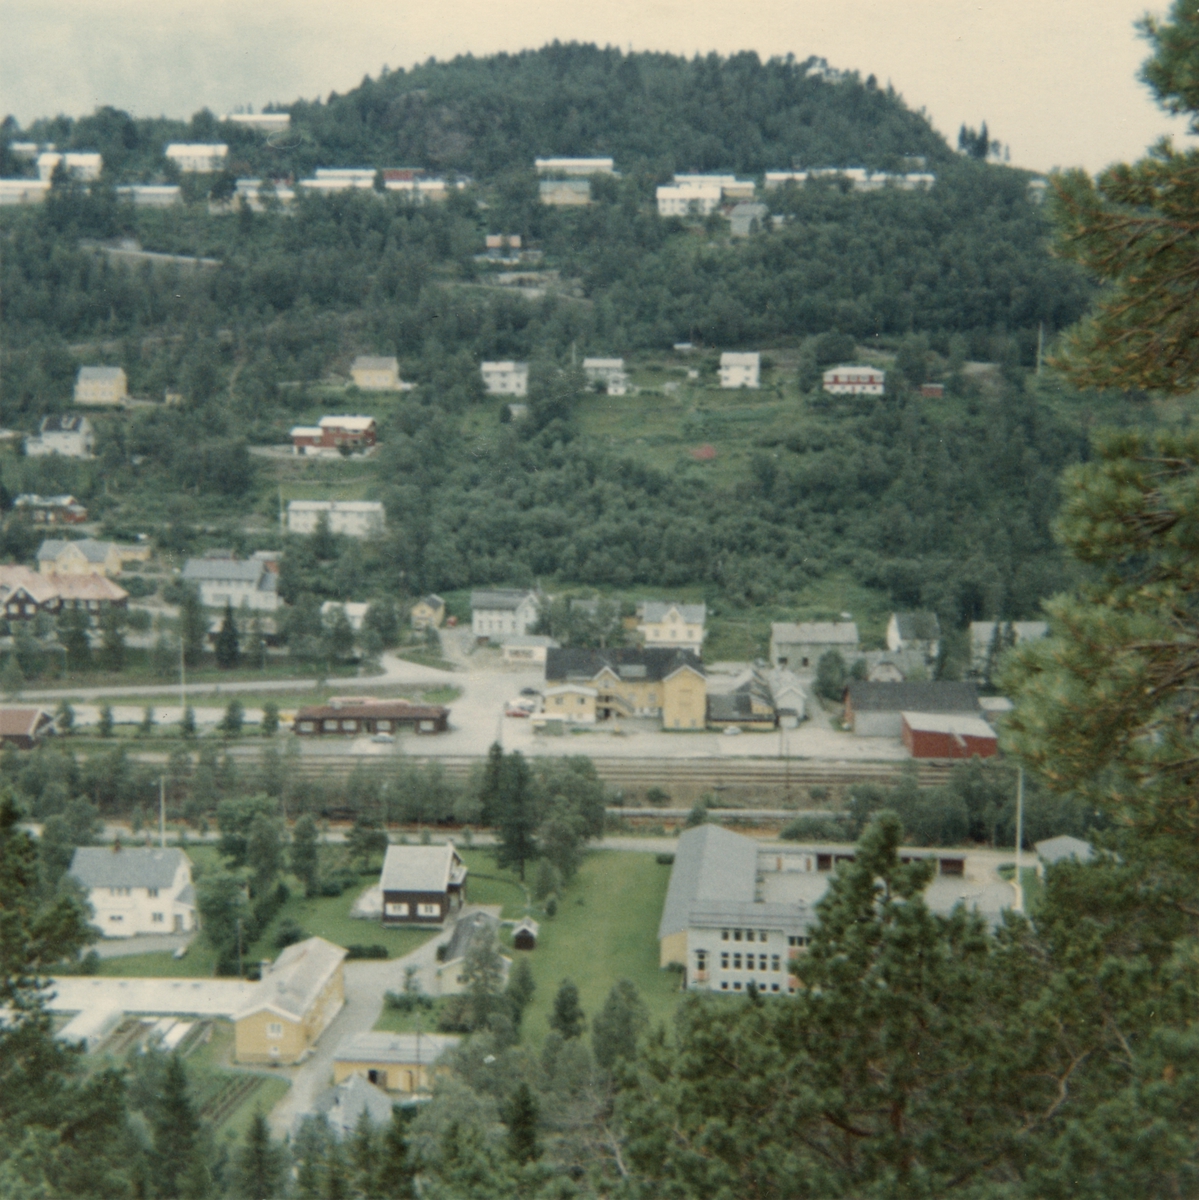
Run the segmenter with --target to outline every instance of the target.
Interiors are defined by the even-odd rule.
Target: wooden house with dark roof
[[[600,721],[615,717],[637,717],[660,718],[664,729],[704,729],[706,722],[706,676],[698,657],[691,651],[666,648],[613,648],[600,650],[575,647],[548,649],[546,660],[546,688],[576,684],[596,689],[596,718]]]
[[[380,878],[382,897],[382,924],[387,925],[441,925],[466,902],[467,869],[452,843],[420,846],[392,845],[388,847]]]
[[[303,707],[298,710],[293,727],[295,734],[306,736],[355,736],[381,733],[394,734],[405,727],[419,733],[445,732],[448,727],[449,709],[439,705],[414,704],[405,700],[383,700],[371,698],[352,698],[344,700],[333,698],[328,704]]]

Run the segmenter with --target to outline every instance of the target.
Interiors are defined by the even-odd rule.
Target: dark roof
[[[86,416],[67,414],[56,416],[49,416],[42,419],[39,429],[40,433],[73,432],[83,433],[90,430],[91,424]]]
[[[768,714],[755,714],[753,710],[753,700],[748,692],[735,691],[730,693],[708,695],[707,700],[707,715],[710,720],[727,720],[731,721],[759,719],[763,720],[770,719]]]
[[[977,686],[973,683],[938,681],[910,682],[879,682],[854,680],[846,687],[846,695],[855,712],[874,711],[904,711],[928,713],[976,713],[980,711]]]
[[[453,933],[447,945],[445,956],[445,962],[453,962],[465,957],[477,939],[484,937],[487,930],[498,936],[499,920],[485,912],[478,911],[461,918],[456,922]]]
[[[297,720],[320,720],[336,718],[366,718],[400,720],[423,719],[436,719],[448,714],[449,709],[439,705],[419,705],[400,700],[381,700],[368,702],[348,703],[301,707],[297,713]]]
[[[613,648],[604,650],[567,647],[547,650],[546,680],[591,680],[607,666],[623,679],[635,680],[661,681],[682,667],[689,667],[701,675],[705,674],[700,659],[691,651],[667,647],[653,648]]]
[[[923,611],[897,612],[894,615],[900,639],[906,640],[922,640],[929,641],[939,639],[941,635],[938,617],[935,612]]]

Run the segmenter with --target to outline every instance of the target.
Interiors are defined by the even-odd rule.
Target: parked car
[[[532,697],[540,696],[541,693],[535,687],[526,687],[521,689],[520,694],[521,696]]]
[[[528,709],[517,707],[506,707],[504,716],[516,718],[528,718],[532,715]]]
[[[394,736],[386,733],[376,733],[370,739],[372,743],[381,744],[394,744],[395,740]]]
[[[735,725],[729,725],[723,730],[724,736],[734,736],[739,735],[743,732],[740,727]]]

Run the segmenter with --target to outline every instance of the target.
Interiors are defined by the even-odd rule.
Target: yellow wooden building
[[[87,538],[79,540],[49,539],[43,541],[37,555],[38,571],[43,574],[74,575],[98,574],[110,577],[118,575],[126,561],[148,561],[151,550],[150,546],[124,545]]]
[[[421,598],[413,605],[410,616],[412,628],[419,630],[430,628],[439,628],[445,620],[445,601],[434,593]]]
[[[337,1048],[333,1061],[334,1083],[339,1084],[355,1073],[363,1075],[373,1084],[388,1091],[409,1094],[431,1091],[436,1075],[448,1069],[442,1060],[444,1054],[459,1043],[460,1038],[444,1035],[416,1033],[363,1032],[347,1036]]]
[[[347,951],[317,936],[288,946],[266,970],[256,991],[234,1018],[235,1034],[235,1060],[242,1063],[292,1064],[300,1061],[341,1009],[345,1001],[343,964]]]
[[[379,391],[400,391],[400,380],[398,359],[393,356],[357,356],[351,367],[351,377],[353,382],[360,390]]]

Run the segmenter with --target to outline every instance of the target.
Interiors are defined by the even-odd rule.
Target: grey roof
[[[83,366],[79,370],[77,379],[81,381],[98,382],[110,382],[123,378],[125,374],[122,368],[118,367],[94,366]]]
[[[190,860],[181,850],[122,846],[116,843],[110,847],[80,847],[75,850],[69,872],[87,888],[104,887],[169,887],[173,882],[180,863],[190,864]]]
[[[295,1019],[302,1019],[309,1013],[321,992],[346,956],[346,950],[319,937],[311,937],[285,948],[263,977],[258,991],[237,1016],[245,1016],[268,1007]]]
[[[904,640],[918,640],[929,641],[939,639],[941,635],[939,620],[936,613],[928,611],[915,611],[911,612],[897,612],[893,614],[900,638]]]
[[[189,582],[222,582],[250,584],[262,591],[276,591],[278,575],[266,569],[262,560],[245,561],[228,558],[215,559],[205,558],[187,559],[182,575],[183,580]]]
[[[465,877],[466,869],[451,842],[441,845],[408,846],[395,844],[388,847],[381,874],[380,884],[384,891],[428,892],[445,892],[451,883]]]
[[[1037,856],[1043,861],[1050,864],[1065,860],[1073,859],[1082,862],[1089,862],[1095,857],[1093,847],[1084,840],[1072,836],[1064,835],[1034,843]]]
[[[710,721],[768,720],[772,719],[770,714],[755,714],[753,710],[753,698],[749,692],[737,691],[721,694],[712,694],[707,696],[707,716]]]
[[[545,678],[549,680],[590,681],[606,668],[611,669],[619,678],[658,681],[665,679],[679,669],[686,667],[704,676],[704,669],[698,657],[691,651],[671,647],[617,648],[602,650],[572,647],[547,650]]]
[[[431,1034],[405,1034],[369,1031],[349,1035],[342,1040],[334,1054],[334,1062],[350,1062],[391,1063],[401,1065],[432,1065],[448,1050],[458,1046],[460,1039],[454,1036]]]
[[[691,624],[703,624],[706,619],[706,605],[702,603],[696,604],[680,604],[671,602],[645,601],[643,605],[643,622],[648,623],[659,623],[665,620],[668,613],[672,608],[676,609],[683,620]]]
[[[774,642],[793,644],[857,645],[860,640],[856,623],[852,622],[826,622],[792,623],[779,622],[771,624],[771,637]]]
[[[514,589],[472,590],[470,601],[472,610],[515,610],[529,597],[536,598],[534,593],[528,590]]]
[[[556,648],[560,645],[557,640],[545,635],[534,635],[530,634],[522,635],[502,635],[499,639],[501,646],[521,648]]]
[[[353,1132],[362,1112],[366,1111],[373,1125],[381,1125],[390,1121],[394,1102],[382,1090],[369,1082],[365,1076],[355,1072],[340,1083],[317,1096],[313,1108],[315,1113],[325,1115],[330,1125],[339,1135],[344,1136]]]
[[[453,962],[465,957],[475,941],[486,934],[486,930],[497,935],[499,926],[499,919],[484,911],[477,911],[460,918],[455,924],[452,936],[446,946],[444,962]]]
[[[61,539],[47,539],[42,542],[37,555],[38,560],[56,560],[66,546],[70,545],[82,553],[90,563],[103,563],[107,559],[112,543],[98,541],[94,539],[88,538],[76,541]]]
[[[855,712],[867,711],[929,713],[979,713],[980,709],[977,687],[974,683],[939,681],[880,682],[853,680],[847,686],[848,698]]]
[[[755,898],[758,849],[757,842],[712,824],[705,824],[686,831],[679,837],[658,933],[659,939],[688,928],[691,911],[698,907],[744,903],[752,904]]]

